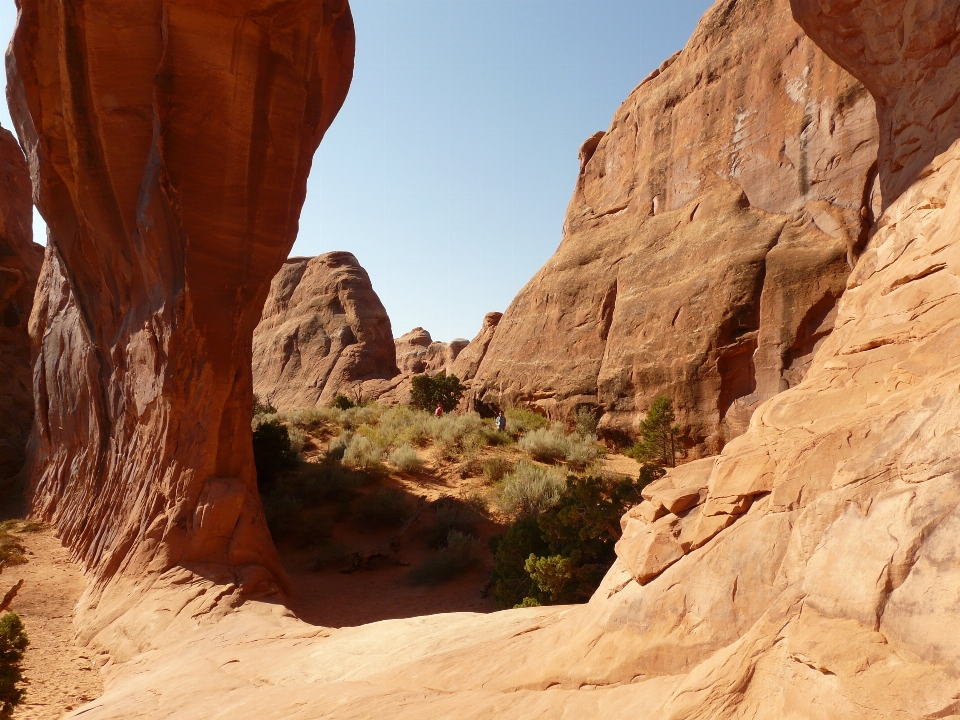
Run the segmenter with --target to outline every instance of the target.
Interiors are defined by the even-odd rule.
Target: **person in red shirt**
[[[440,418],[443,414],[443,409],[442,405],[438,402],[435,412],[435,417]]]

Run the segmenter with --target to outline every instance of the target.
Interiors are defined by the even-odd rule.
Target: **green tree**
[[[423,410],[433,410],[439,403],[445,412],[449,412],[455,409],[466,389],[457,376],[441,374],[431,378],[426,375],[418,375],[413,378],[411,396],[413,406]]]
[[[650,463],[664,467],[675,467],[678,454],[685,455],[685,450],[678,442],[681,432],[679,425],[675,424],[675,416],[671,401],[665,396],[659,396],[654,401],[640,425],[640,440],[626,453],[641,462]]]
[[[614,546],[621,536],[619,521],[626,510],[640,502],[641,481],[624,480],[612,482],[596,477],[582,479],[571,476],[565,491],[555,506],[539,514],[522,517],[507,531],[506,535],[493,541],[494,559],[493,585],[495,598],[501,608],[538,604],[543,605],[584,602],[589,599],[616,558]]]
[[[294,468],[297,464],[297,454],[293,449],[287,428],[276,419],[265,420],[255,419],[253,425],[253,449],[258,485],[261,493],[266,492],[271,488],[277,477],[281,472]]]
[[[21,680],[20,661],[29,642],[23,628],[23,624],[17,613],[7,612],[0,620],[0,718],[7,718],[11,716],[14,709],[19,703],[22,697],[23,691],[16,686]]]

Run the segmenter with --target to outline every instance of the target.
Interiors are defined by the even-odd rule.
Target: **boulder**
[[[281,411],[331,404],[336,395],[362,396],[370,381],[390,381],[398,374],[390,320],[365,271],[351,253],[332,252],[312,258],[292,258],[286,261],[272,282],[261,320],[254,332],[253,349],[253,380],[255,393]]]
[[[25,459],[25,448],[33,417],[31,347],[28,326],[43,257],[43,247],[32,242],[32,187],[28,166],[16,138],[7,130],[0,127],[0,419],[0,484],[19,472]]]
[[[86,638],[140,598],[139,591],[170,570],[221,584],[233,602],[277,593],[285,578],[266,525],[257,489],[251,439],[253,335],[274,277],[294,243],[314,151],[344,101],[353,73],[354,27],[347,0],[196,2],[189,0],[103,1],[65,6],[38,0],[23,0],[7,61],[11,113],[29,159],[38,205],[49,227],[49,243],[30,327],[38,355],[34,369],[36,416],[27,465],[33,514],[50,523],[92,579],[77,625]],[[154,630],[129,634],[130,642],[147,642]]]
[[[835,325],[836,305],[880,205],[875,176],[878,139],[874,102],[864,86],[828,58],[792,21],[787,1],[721,3],[709,11],[686,47],[639,85],[619,108],[607,132],[594,134],[580,149],[581,169],[565,220],[561,246],[506,310],[475,374],[473,392],[477,405],[531,404],[558,420],[568,418],[579,405],[601,409],[600,432],[612,439],[628,439],[658,394],[670,396],[694,457],[714,454],[747,429],[751,415],[762,401],[801,382],[815,352]]]

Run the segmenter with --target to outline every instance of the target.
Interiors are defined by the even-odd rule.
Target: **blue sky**
[[[592,133],[607,128],[617,107],[650,71],[685,44],[710,0],[351,0],[357,32],[356,72],[350,95],[316,156],[294,255],[313,255],[333,250],[351,250],[367,270],[390,316],[395,336],[422,325],[438,340],[475,336],[485,312],[505,309],[514,296],[552,254],[559,243],[564,213],[576,180],[578,145]],[[9,38],[15,19],[14,0],[0,0],[0,32]],[[0,122],[11,127],[5,107]]]

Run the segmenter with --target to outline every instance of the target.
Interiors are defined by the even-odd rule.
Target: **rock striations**
[[[25,158],[17,141],[9,131],[0,128],[0,420],[0,483],[18,473],[23,463],[25,448],[33,416],[31,346],[28,334],[28,325],[43,256],[43,248],[32,241],[32,218],[31,179]]]
[[[314,151],[342,104],[352,76],[355,33],[347,0],[240,0],[197,3],[189,0],[102,1],[62,5],[41,0],[22,0],[16,34],[7,55],[11,111],[30,163],[39,207],[48,224],[50,243],[30,327],[40,352],[35,369],[36,424],[30,447],[31,498],[36,514],[51,523],[96,579],[89,604],[105,616],[121,611],[95,599],[110,578],[133,578],[148,584],[170,569],[224,583],[225,596],[274,592],[283,575],[259,505],[251,445],[251,338],[273,278],[294,242]],[[117,602],[134,602],[135,595],[125,590],[111,595]]]
[[[669,394],[698,454],[713,454],[745,430],[757,404],[802,380],[816,349],[833,327],[837,302],[879,207],[876,179],[877,128],[873,101],[863,86],[831,61],[791,20],[788,0],[761,0],[757,2],[719,2],[706,14],[686,48],[638,86],[614,116],[610,129],[588,139],[580,150],[581,172],[567,214],[561,247],[509,306],[475,376],[475,401],[487,404],[534,404],[551,416],[565,417],[580,404],[602,408],[601,429],[609,435],[632,431],[657,394]]]
[[[104,697],[77,712],[86,720],[113,718],[426,718],[574,718],[693,720],[812,718],[855,720],[957,718],[960,714],[960,637],[952,630],[960,619],[960,461],[955,450],[960,414],[960,138],[955,121],[960,95],[960,0],[793,0],[795,14],[814,40],[867,84],[876,99],[880,128],[886,128],[878,163],[884,208],[837,305],[834,329],[817,346],[803,380],[761,404],[744,433],[726,445],[721,455],[684,465],[644,491],[644,502],[625,516],[618,560],[587,606],[519,609],[490,615],[448,614],[335,630],[306,626],[275,603],[247,602],[232,613],[220,601],[236,589],[181,571],[164,573],[98,638],[114,655]],[[754,0],[718,0],[694,40],[721,19],[768,6]],[[756,28],[754,52],[760,57],[791,19],[775,15],[778,24]],[[204,512],[221,529],[234,505],[219,502]],[[143,490],[133,482],[124,491],[131,496]],[[759,76],[772,66],[753,61]],[[133,649],[154,648],[128,661]],[[734,205],[733,214],[758,210]]]
[[[398,374],[393,337],[389,318],[366,273],[352,253],[332,252],[313,258],[294,258],[286,261],[272,282],[261,320],[254,333],[253,354],[254,393],[281,411],[331,404],[338,394],[353,397],[373,381],[389,381]]]

